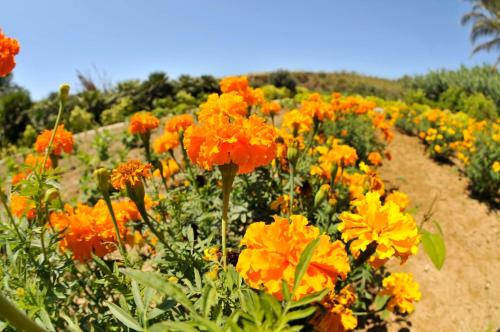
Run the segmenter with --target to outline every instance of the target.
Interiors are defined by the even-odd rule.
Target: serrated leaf
[[[141,325],[132,317],[124,310],[118,306],[112,303],[107,303],[107,305],[113,316],[123,324],[128,327],[136,331],[141,331],[143,330]]]
[[[320,292],[314,293],[304,297],[297,301],[292,302],[289,304],[290,308],[294,308],[320,301],[327,295],[330,290],[329,289],[325,289],[321,291]]]
[[[320,239],[319,237],[309,243],[304,250],[301,255],[295,271],[295,276],[293,288],[292,293],[294,295],[303,277],[306,272],[313,255],[314,251],[319,244]]]
[[[444,241],[441,235],[428,232],[424,230],[421,233],[421,239],[424,249],[424,250],[431,260],[436,268],[439,270],[441,269],[444,263],[446,255],[446,250]]]
[[[187,309],[194,312],[194,308],[192,303],[180,288],[174,284],[166,281],[160,276],[158,274],[151,272],[145,272],[136,270],[128,269],[124,269],[123,273],[133,279],[145,285],[154,289],[163,294],[171,297]]]
[[[314,313],[317,309],[316,307],[312,306],[307,308],[290,312],[285,315],[285,318],[287,322],[291,322],[290,321],[302,319],[308,317]]]

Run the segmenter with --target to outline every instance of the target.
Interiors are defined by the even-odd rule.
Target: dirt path
[[[439,221],[443,229],[447,250],[447,258],[441,271],[436,270],[426,255],[421,251],[418,256],[409,260],[407,264],[395,269],[412,272],[421,287],[422,299],[417,306],[416,312],[411,316],[411,331],[436,331],[493,332],[500,328],[500,227],[498,211],[490,211],[488,206],[469,197],[467,190],[467,179],[462,177],[454,166],[438,164],[426,156],[423,145],[416,138],[395,132],[395,138],[388,148],[392,155],[392,161],[386,161],[379,171],[389,188],[398,188],[409,195],[413,206],[417,209],[415,216],[418,223],[436,198],[434,220]]]

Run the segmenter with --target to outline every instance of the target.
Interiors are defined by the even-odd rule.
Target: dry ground
[[[461,176],[456,167],[436,163],[426,156],[423,145],[414,137],[410,137],[400,133],[395,133],[395,138],[388,148],[392,155],[392,161],[385,161],[379,172],[389,188],[397,188],[408,194],[416,211],[415,218],[419,222],[435,200],[433,219],[441,224],[444,234],[447,250],[446,260],[441,271],[436,270],[426,255],[422,252],[402,266],[397,266],[393,269],[412,272],[421,287],[422,299],[418,304],[415,313],[410,317],[411,325],[410,330],[419,332],[436,331],[453,331],[476,332],[497,331],[500,327],[500,227],[498,211],[493,211],[485,204],[470,197],[467,188],[467,179]],[[390,330],[399,330],[396,326]]]

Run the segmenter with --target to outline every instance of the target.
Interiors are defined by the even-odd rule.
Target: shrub
[[[476,93],[467,97],[463,97],[461,101],[460,110],[469,115],[479,120],[486,120],[484,119],[493,120],[498,117],[497,109],[495,106],[494,101],[490,98],[481,93]]]
[[[126,116],[132,113],[134,109],[132,99],[129,97],[122,98],[110,108],[102,112],[100,120],[102,124],[106,125],[115,123],[120,122],[125,120]]]
[[[25,89],[19,89],[0,96],[0,145],[4,145],[9,142],[14,142],[18,140],[28,123],[28,110],[32,104],[29,94]]]
[[[69,128],[74,132],[80,132],[91,129],[93,125],[94,121],[94,114],[90,113],[78,106],[77,106],[71,110],[69,120]]]

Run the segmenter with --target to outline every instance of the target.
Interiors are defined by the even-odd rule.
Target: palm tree
[[[461,21],[462,25],[465,25],[472,21],[472,28],[470,36],[472,43],[476,44],[472,52],[474,54],[480,51],[485,51],[489,52],[495,50],[500,51],[500,0],[470,0],[473,4],[472,10],[463,16]],[[496,59],[495,68],[500,62],[500,56]],[[479,42],[477,41],[482,38],[487,38],[490,40]]]

